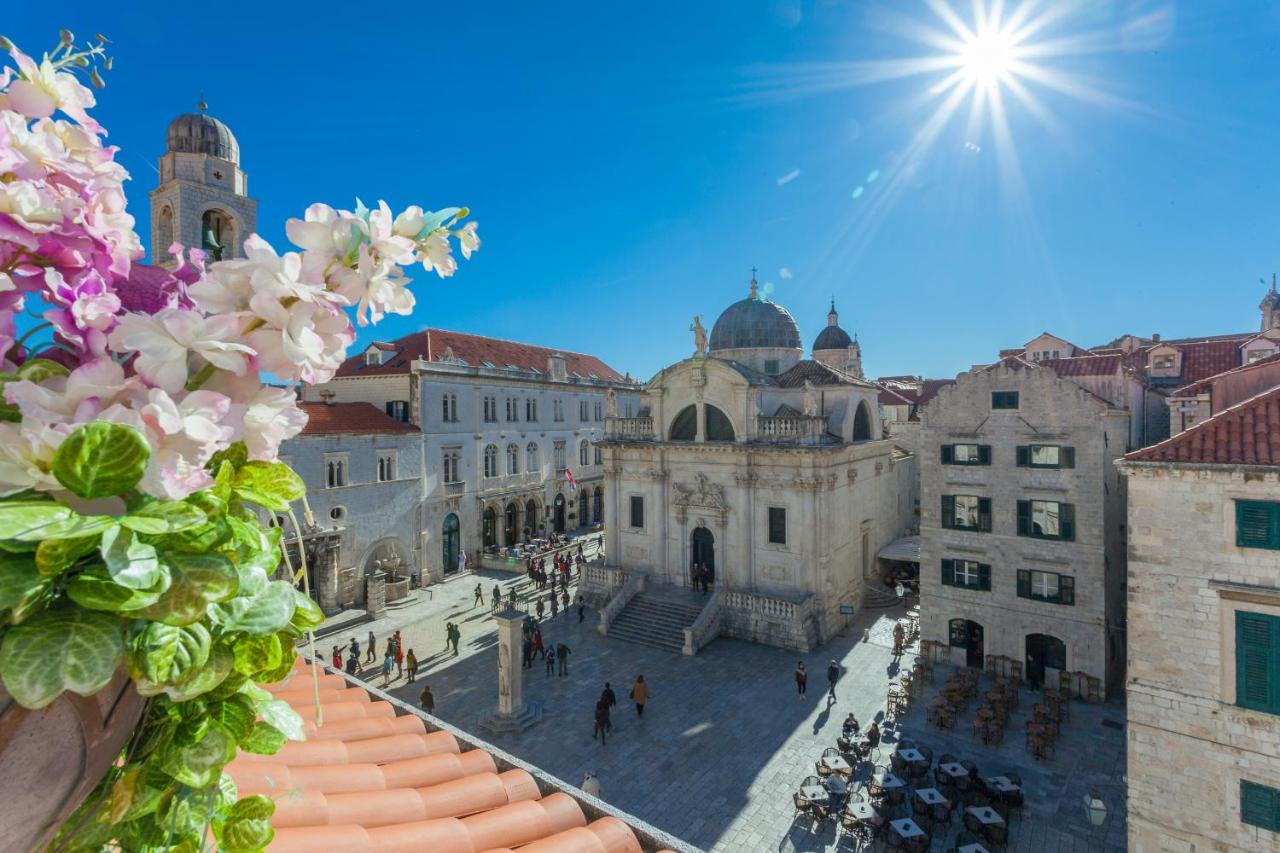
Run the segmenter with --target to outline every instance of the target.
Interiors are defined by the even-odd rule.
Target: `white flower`
[[[150,384],[162,388],[170,393],[176,393],[182,389],[188,378],[188,353],[194,353],[218,368],[240,374],[247,368],[246,356],[254,353],[250,347],[233,341],[241,336],[243,319],[236,315],[214,315],[207,318],[195,311],[167,308],[151,316],[135,313],[124,314],[110,337],[110,345],[117,350],[136,351],[135,371]]]
[[[426,271],[434,270],[442,278],[451,276],[456,270],[457,264],[451,253],[451,246],[445,233],[437,230],[418,243],[418,258]]]
[[[343,311],[299,302],[287,309],[260,295],[254,295],[255,312],[268,320],[268,326],[251,332],[248,339],[257,354],[256,366],[284,379],[305,381],[314,384],[329,380],[344,358],[346,347],[355,339],[349,319]]]
[[[478,223],[472,221],[458,231],[454,232],[458,239],[461,251],[465,259],[470,259],[472,253],[480,248],[481,242],[476,233]]]
[[[11,82],[6,93],[8,107],[30,118],[37,119],[49,117],[58,108],[86,128],[95,132],[100,131],[100,126],[87,115],[86,110],[96,104],[91,91],[80,83],[73,74],[57,71],[46,56],[39,64],[15,48],[10,53],[22,77]]]
[[[295,393],[288,389],[263,385],[246,403],[243,416],[244,438],[251,460],[275,460],[280,443],[298,434],[307,423],[307,415],[297,406]]]

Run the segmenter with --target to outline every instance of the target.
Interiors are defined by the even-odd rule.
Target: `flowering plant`
[[[14,65],[0,70],[0,679],[17,703],[41,709],[67,690],[87,696],[105,687],[122,663],[150,705],[139,735],[62,835],[71,847],[199,848],[210,825],[223,850],[259,849],[270,840],[271,801],[258,796],[240,800],[222,769],[239,749],[269,753],[303,732],[298,716],[260,687],[289,673],[297,641],[323,619],[317,605],[288,578],[271,580],[281,561],[281,530],[260,523],[260,512],[285,513],[305,495],[302,480],[277,459],[278,447],[306,424],[292,385],[328,381],[355,339],[350,313],[361,326],[414,308],[403,267],[416,263],[444,278],[456,270],[451,240],[466,258],[480,245],[473,224],[459,226],[466,209],[335,209],[316,203],[286,228],[298,250],[279,253],[256,234],[244,240],[245,257],[207,264],[200,250],[173,245],[174,272],[138,263],[142,253],[122,188],[127,176],[89,112],[95,97],[75,74],[83,70],[97,88],[110,64],[102,37],[82,49],[65,30],[59,45],[38,62],[0,38]],[[17,319],[24,310],[41,322],[19,337]],[[287,387],[264,384],[260,372],[270,372]]]

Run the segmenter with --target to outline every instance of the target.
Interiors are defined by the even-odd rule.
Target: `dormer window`
[[[1176,357],[1174,354],[1161,354],[1153,356],[1151,365],[1153,369],[1172,369],[1175,367]]]
[[[382,355],[381,351],[375,348],[370,350],[365,353],[365,366],[380,366]]]

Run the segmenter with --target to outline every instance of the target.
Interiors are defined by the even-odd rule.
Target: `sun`
[[[1017,58],[1017,46],[1013,34],[993,28],[989,28],[965,38],[956,56],[966,81],[972,84],[990,87],[1010,80]]]

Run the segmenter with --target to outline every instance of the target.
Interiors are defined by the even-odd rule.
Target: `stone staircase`
[[[676,654],[682,654],[684,645],[684,629],[693,624],[700,614],[707,599],[701,595],[684,588],[655,586],[635,595],[608,626],[607,636],[630,642],[663,649]]]
[[[861,606],[862,608],[872,610],[893,608],[906,601],[915,599],[914,595],[909,594],[900,600],[893,591],[881,584],[873,585],[864,583]]]

